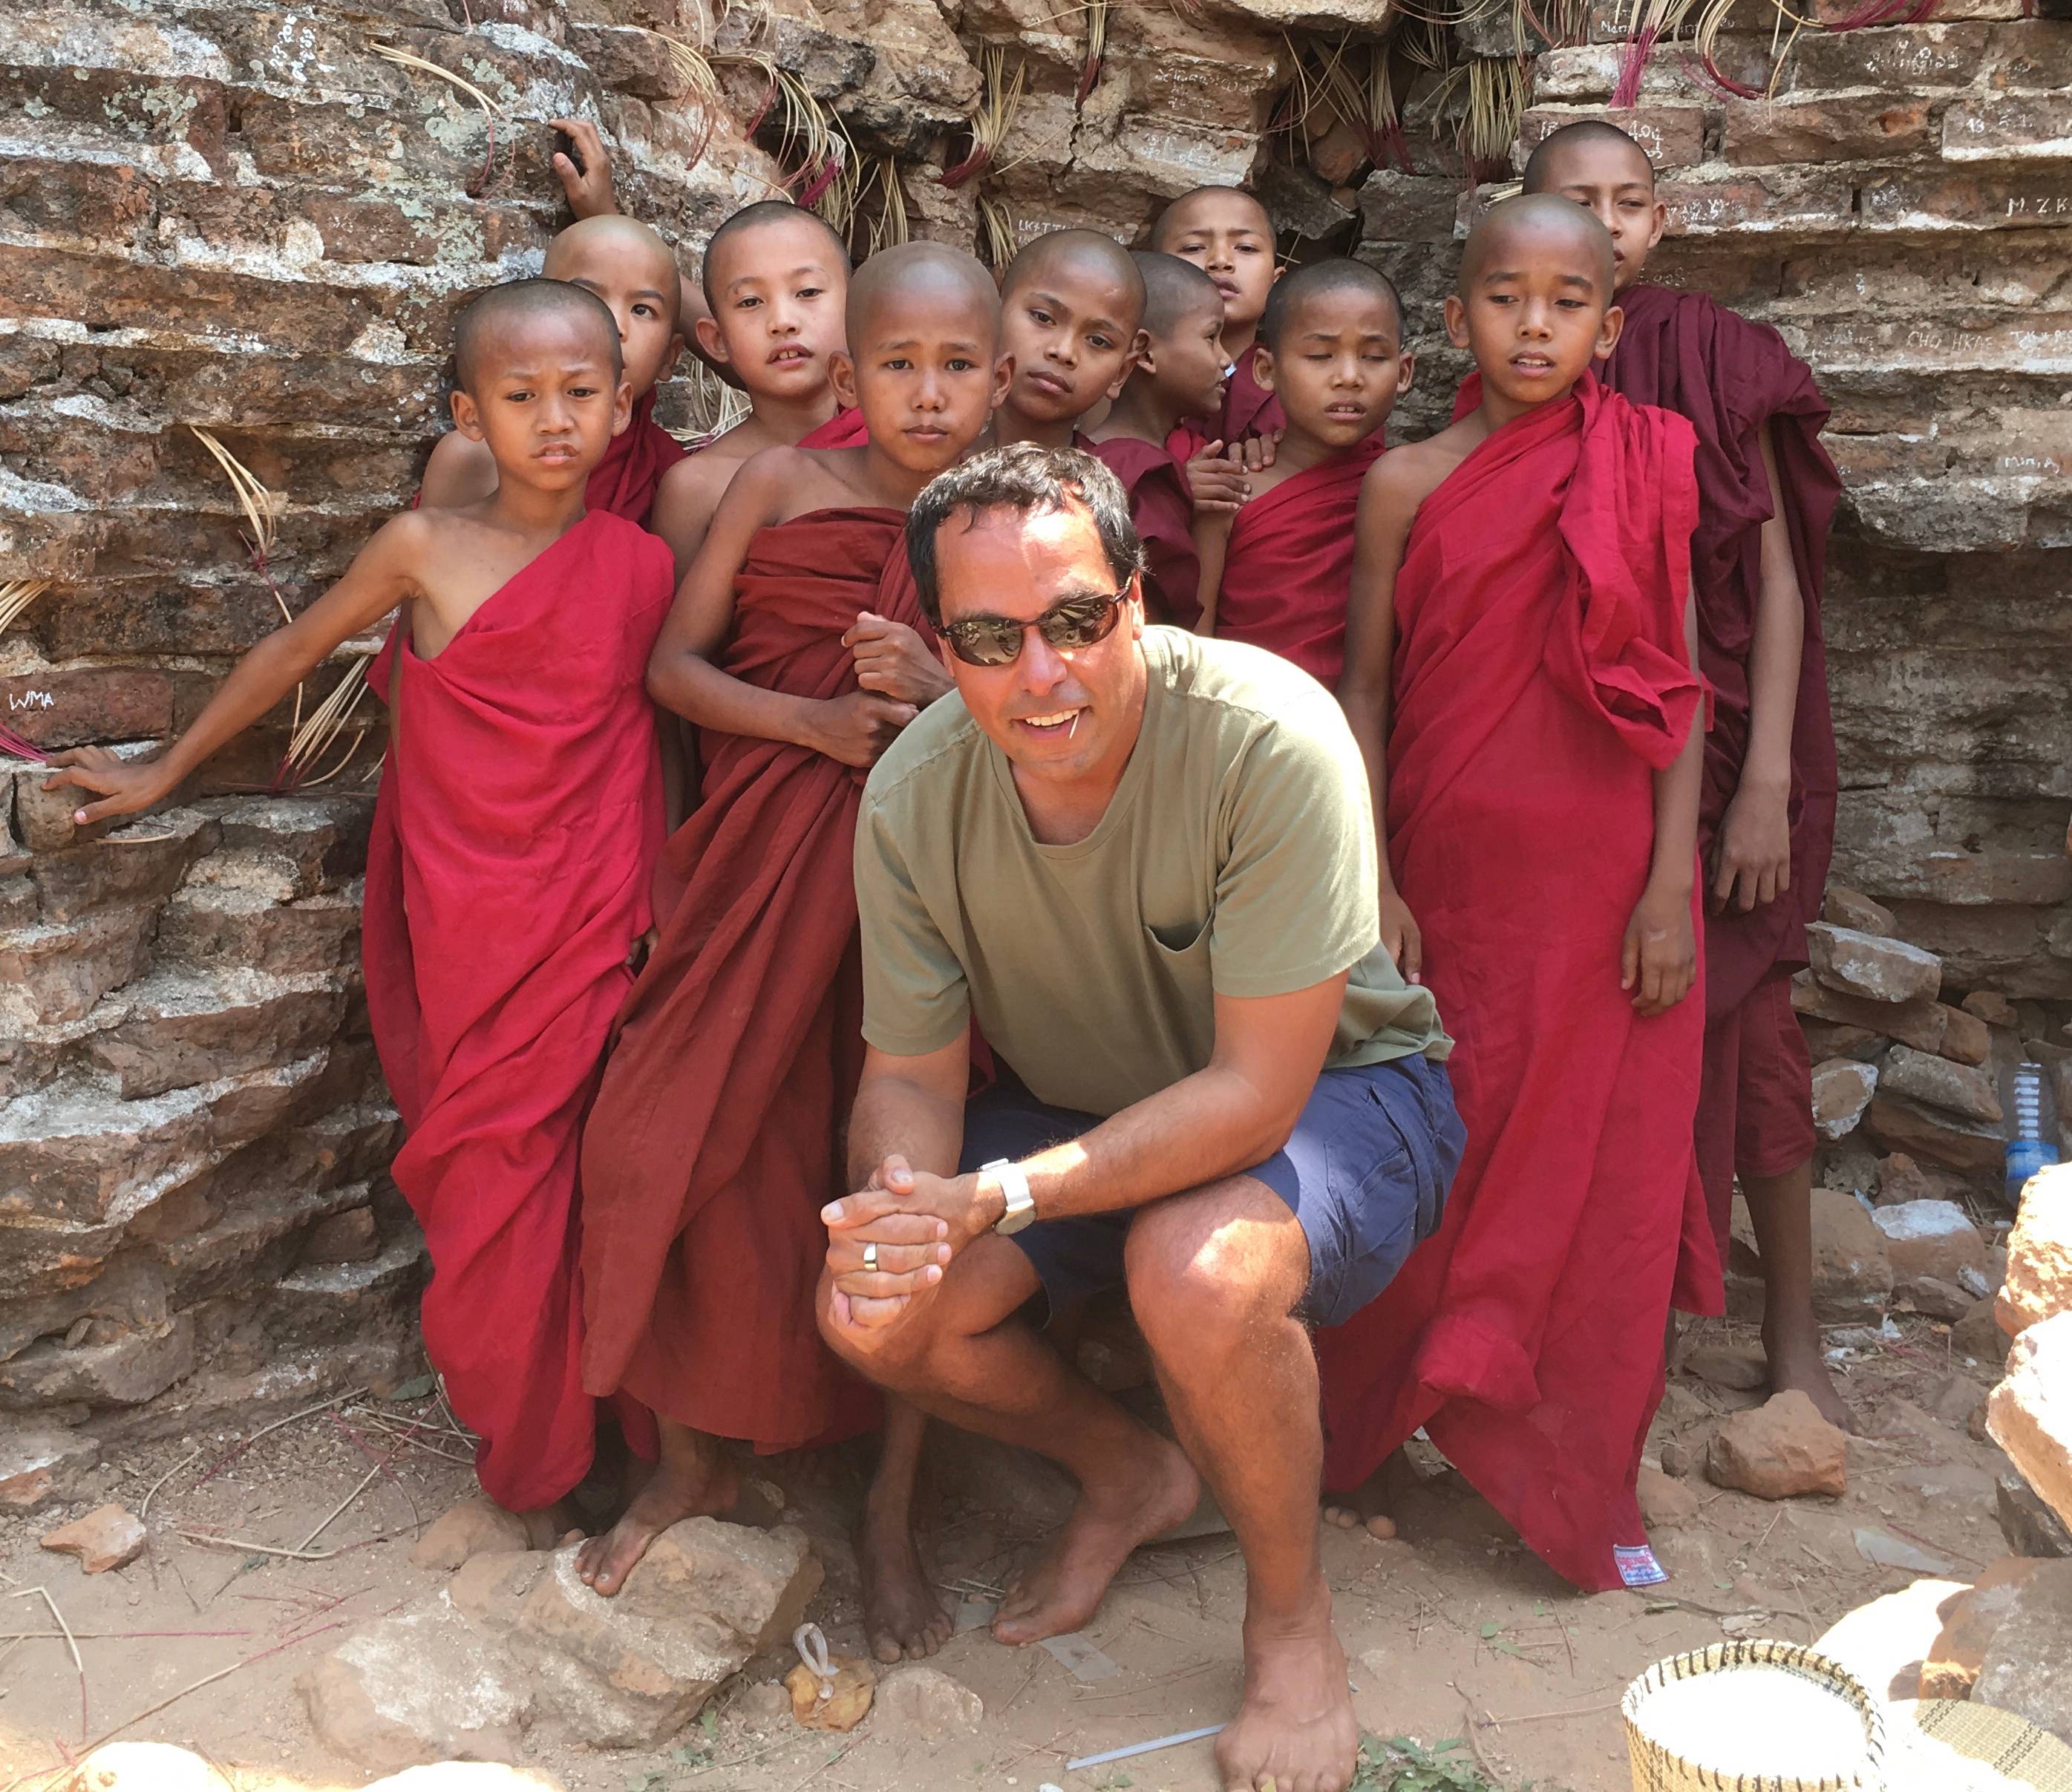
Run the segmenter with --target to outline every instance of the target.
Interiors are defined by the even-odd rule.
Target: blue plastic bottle
[[[2060,1161],[2056,1123],[2049,1084],[2042,1066],[2025,1060],[2010,1067],[2003,1097],[2008,1136],[2004,1149],[2004,1190],[2010,1205],[2018,1203],[2024,1184],[2044,1168]]]

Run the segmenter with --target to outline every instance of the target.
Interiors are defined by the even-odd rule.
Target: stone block
[[[1999,1129],[1967,1121],[1881,1090],[1873,1100],[1865,1123],[1870,1137],[1883,1149],[1927,1158],[1959,1170],[1990,1171],[2001,1164],[2004,1146]]]
[[[1953,1320],[1961,1317],[1978,1297],[1972,1289],[1987,1288],[1985,1242],[1962,1208],[1949,1202],[1929,1200],[1879,1206],[1872,1218],[1885,1238],[1895,1293],[1922,1311]]]
[[[1882,1004],[1897,1005],[1934,997],[1940,988],[1942,963],[1934,954],[1898,939],[1860,933],[1818,922],[1807,927],[1809,955],[1814,977],[1830,988]]]
[[[2015,1337],[2030,1326],[2072,1309],[2072,1165],[2046,1167],[2025,1186],[2015,1223],[2006,1240],[2006,1272],[1996,1302],[1999,1322],[2008,1337]]]
[[[1889,1042],[1868,1029],[1802,1016],[1799,1021],[1811,1057],[1816,1067],[1831,1059],[1852,1059],[1866,1064],[1883,1054]]]
[[[1840,927],[1884,938],[1893,938],[1897,935],[1897,923],[1889,910],[1860,893],[1840,884],[1829,884],[1823,898],[1823,919]]]
[[[347,998],[335,979],[320,973],[280,977],[257,969],[207,971],[166,967],[126,987],[125,1018],[88,1042],[89,1061],[114,1076],[122,1099],[133,1099],[304,1058],[327,1043],[337,1033]]]
[[[2007,1557],[1989,1565],[1971,1587],[1946,1604],[1943,1626],[1923,1662],[1920,1676],[1920,1697],[1964,1700],[1970,1697],[1992,1638],[2016,1601],[2017,1591],[2041,1572],[2072,1573],[2072,1566],[2039,1559]]]
[[[177,889],[191,865],[215,844],[215,827],[195,810],[173,808],[119,824],[101,824],[88,831],[72,849],[42,857],[31,867],[30,878],[37,895],[39,919],[50,923],[68,923],[97,910],[162,902]],[[58,795],[76,797],[82,793],[62,791]]]
[[[1861,188],[1860,226],[1867,232],[1889,230],[1929,234],[2063,228],[2072,218],[2072,168],[2054,162],[2024,172],[1893,173],[1866,182]]]
[[[2008,1358],[2005,1376],[1991,1395],[1987,1428],[2029,1485],[2062,1522],[2072,1523],[2072,1313],[2065,1313],[2029,1327],[2016,1338]]]
[[[0,1365],[0,1409],[19,1411],[78,1404],[94,1408],[139,1404],[154,1398],[195,1369],[195,1325],[191,1313],[180,1312],[158,1326],[134,1330],[108,1342],[70,1346],[53,1339],[35,1342]]]
[[[416,1297],[423,1285],[428,1260],[421,1234],[413,1226],[400,1231],[376,1256],[364,1261],[302,1266],[286,1273],[262,1299],[263,1317],[267,1337],[276,1346],[302,1349],[345,1342],[388,1315],[404,1320],[413,1316]]]
[[[1978,1068],[1896,1044],[1885,1058],[1877,1087],[1888,1095],[1902,1096],[1986,1125],[1998,1126],[2004,1117],[1992,1078]]]
[[[2010,1341],[1998,1323],[1994,1300],[1989,1297],[1973,1301],[1952,1325],[1951,1335],[1951,1348],[1959,1356],[1980,1367],[1996,1370],[2004,1362]]]
[[[1626,109],[1535,107],[1520,117],[1514,163],[1522,170],[1524,158],[1552,132],[1582,117],[1600,118],[1615,125],[1638,142],[1658,171],[1688,168],[1704,161],[1705,109],[1700,105],[1655,105]]]
[[[1991,1035],[1985,1021],[1964,1009],[1943,1007],[1944,1031],[1938,1055],[1957,1065],[1984,1066],[1991,1056]],[[1989,1079],[1985,1086],[1991,1091]]]
[[[1377,170],[1359,190],[1364,236],[1390,240],[1453,244],[1458,232],[1464,196],[1460,182],[1447,177],[1407,175],[1392,170]]]
[[[1922,1165],[1905,1153],[1895,1152],[1879,1160],[1877,1167],[1877,1204],[1884,1206],[1928,1200],[1947,1201],[1962,1204],[1974,1191],[1971,1184],[1955,1173],[1930,1165]]]
[[[409,1554],[413,1567],[451,1573],[478,1556],[528,1551],[528,1532],[524,1519],[481,1495],[463,1500],[434,1519],[413,1545]]]
[[[171,686],[165,676],[158,672],[109,668],[51,669],[21,676],[0,677],[0,713],[10,730],[46,751],[98,742],[163,738],[173,722]]]
[[[933,1747],[976,1734],[984,1721],[985,1708],[980,1695],[939,1670],[918,1663],[906,1663],[894,1668],[878,1680],[872,1707],[873,1733],[902,1745]]]
[[[693,1718],[717,1685],[763,1649],[788,1638],[820,1581],[820,1571],[801,1533],[788,1526],[764,1533],[702,1518],[684,1521],[661,1534],[615,1598],[604,1600],[578,1577],[574,1545],[555,1552],[550,1569],[524,1597],[511,1635],[511,1646],[533,1676],[541,1705],[592,1746],[654,1746],[674,1734]]]
[[[2041,1562],[2012,1585],[2008,1606],[1984,1647],[1971,1695],[1975,1702],[2016,1714],[2067,1743],[2072,1743],[2072,1561]]]
[[[1812,1192],[1813,1303],[1816,1314],[1824,1324],[1875,1322],[1882,1317],[1894,1285],[1884,1236],[1853,1194],[1842,1190],[1816,1187]]]
[[[1930,108],[1925,98],[1875,92],[1866,95],[1820,96],[1795,101],[1729,98],[1725,102],[1725,158],[1731,164],[1806,164],[1834,161],[1893,159],[1917,154],[1931,145]]]
[[[1764,1406],[1731,1415],[1713,1434],[1708,1451],[1707,1474],[1715,1484],[1774,1500],[1816,1493],[1839,1496],[1848,1491],[1846,1435],[1823,1419],[1808,1396],[1794,1389],[1773,1396]]]
[[[43,923],[0,931],[0,1025],[26,1027],[78,1020],[88,1013],[103,995],[140,976],[149,960],[153,913],[145,907],[105,910],[67,925]]]
[[[297,1683],[316,1736],[327,1749],[364,1768],[382,1772],[451,1759],[513,1761],[532,1714],[532,1696],[520,1669],[501,1644],[474,1630],[440,1593],[356,1631],[300,1676]]]
[[[380,1256],[382,1239],[372,1208],[357,1206],[319,1221],[303,1238],[299,1259],[305,1266],[362,1263]]]
[[[1840,233],[1853,228],[1855,188],[1845,173],[1779,167],[1756,171],[1735,170],[1725,174],[1662,181],[1657,191],[1669,211],[1669,232],[1677,236],[1743,235]]]
[[[1996,1515],[2001,1532],[2010,1549],[2021,1556],[2072,1558],[2072,1530],[2040,1498],[2018,1473],[2010,1468],[1998,1477],[1996,1484]]]
[[[1792,1004],[1798,1013],[1835,1024],[1854,1025],[1928,1052],[1938,1052],[1947,1030],[1947,1016],[1952,1010],[1940,1002],[1924,998],[1897,1005],[1846,993],[1815,980],[1811,972],[1796,972],[1792,980]]]
[[[34,1427],[0,1419],[0,1510],[28,1511],[54,1500],[72,1500],[80,1497],[84,1478],[101,1461],[99,1439],[82,1432],[51,1427]]]
[[[142,1553],[148,1539],[145,1526],[119,1503],[102,1506],[70,1523],[48,1532],[39,1539],[43,1549],[76,1557],[85,1575],[96,1575],[125,1566]]]
[[[2000,93],[1954,101],[1944,113],[1942,135],[1942,154],[1948,161],[2062,162],[2072,158],[2072,122],[2056,95]]]
[[[1964,997],[1960,1005],[1963,1009],[1988,1025],[2012,1029],[2018,1024],[2015,1005],[2004,995],[1992,991],[1975,991]]]
[[[1815,1064],[1812,1075],[1813,1116],[1821,1137],[1832,1141],[1853,1131],[1867,1108],[1878,1083],[1879,1071],[1876,1064],[1839,1057]]]

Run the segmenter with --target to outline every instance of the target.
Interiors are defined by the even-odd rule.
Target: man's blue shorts
[[[1308,1242],[1311,1270],[1299,1317],[1318,1326],[1342,1323],[1382,1292],[1416,1245],[1437,1229],[1466,1138],[1444,1067],[1419,1055],[1375,1066],[1325,1070],[1282,1150],[1244,1173],[1275,1190],[1299,1220]],[[1124,1280],[1124,1243],[1133,1212],[1038,1220],[1011,1237],[1035,1268],[1052,1314]],[[968,1104],[961,1169],[967,1173],[999,1158],[1019,1159],[1079,1136],[1100,1124],[1100,1116],[1044,1105],[1010,1079]]]

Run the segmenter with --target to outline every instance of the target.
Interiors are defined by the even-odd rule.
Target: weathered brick
[[[2022,229],[2072,227],[2072,171],[2042,166],[2026,173],[1894,173],[1866,183],[1861,191],[1861,221],[1864,229],[1927,232]]]
[[[49,671],[0,678],[0,710],[8,727],[36,746],[51,750],[106,741],[130,740],[162,736],[168,730],[172,716],[171,686],[163,674],[151,672],[97,668]]]
[[[122,1099],[134,1099],[306,1058],[335,1034],[344,1005],[343,990],[322,974],[286,977],[251,968],[207,972],[161,968],[124,990],[122,1019],[87,1042],[87,1057],[95,1066],[114,1075]]]
[[[1722,178],[1666,180],[1658,184],[1658,193],[1668,208],[1670,232],[1679,235],[1773,232],[1802,234],[1848,230],[1854,224],[1854,190],[1845,175],[1780,169],[1730,175]]]
[[[37,857],[29,874],[37,895],[39,919],[47,923],[68,923],[97,910],[115,906],[148,905],[162,901],[177,888],[192,861],[214,846],[217,832],[212,822],[194,811],[175,809],[139,818],[70,849]]]
[[[0,1021],[12,1025],[35,1025],[76,1020],[86,1015],[105,993],[140,974],[147,963],[153,915],[149,908],[107,910],[64,924],[42,923],[0,931]]]
[[[1652,105],[1626,109],[1536,107],[1521,117],[1515,161],[1522,170],[1524,158],[1552,132],[1583,117],[1599,118],[1616,125],[1636,140],[1659,171],[1692,166],[1704,160],[1706,119],[1705,109],[1696,105]]]
[[[153,216],[154,185],[134,166],[31,156],[11,156],[0,162],[0,218],[14,231],[90,240],[119,248],[137,246],[142,229]]]
[[[1360,191],[1360,200],[1367,233],[1396,242],[1453,242],[1465,198],[1461,183],[1448,178],[1407,175],[1390,169],[1374,172]]]
[[[1895,158],[1914,154],[1931,141],[1930,104],[1922,97],[1881,94],[1814,98],[1794,103],[1729,99],[1725,105],[1725,155],[1735,164],[1778,164]]]
[[[1935,23],[1856,32],[1800,34],[1783,62],[1778,84],[1779,92],[1792,94],[1873,86],[1900,94],[1968,87],[1987,63],[2002,27],[1983,23]]]
[[[2068,109],[2062,94],[2040,95],[2023,93],[1996,95],[1953,103],[1944,116],[1942,138],[1943,154],[1951,161],[2063,160],[2072,158],[2072,109]]]

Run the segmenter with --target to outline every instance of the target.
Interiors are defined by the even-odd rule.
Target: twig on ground
[[[1503,1777],[1484,1752],[1478,1732],[1478,1723],[1488,1721],[1486,1712],[1478,1716],[1473,1700],[1463,1691],[1462,1695],[1466,1737],[1474,1759],[1483,1774],[1500,1792],[1504,1784]]]
[[[68,1634],[76,1640],[129,1640],[156,1638],[219,1638],[246,1636],[254,1634],[249,1630],[74,1630]],[[46,1638],[60,1639],[65,1633],[47,1630],[0,1632],[0,1641],[16,1642]]]
[[[204,1453],[198,1446],[182,1461],[166,1471],[154,1482],[144,1497],[138,1513],[139,1523],[146,1523],[153,1499],[168,1481],[199,1459]]]
[[[175,1533],[186,1541],[206,1547],[228,1552],[253,1554],[295,1560],[319,1561],[329,1560],[357,1545],[321,1551],[284,1548],[210,1533],[181,1530]]]
[[[1587,1707],[1544,1711],[1500,1716],[1488,1714],[1484,1720],[1499,1731],[1507,1724],[1590,1716],[1618,1710],[1618,1700]]]
[[[342,1416],[335,1412],[331,1416],[334,1421],[375,1467],[377,1472],[391,1483],[402,1496],[410,1513],[413,1526],[421,1526],[422,1522],[409,1490],[393,1471],[393,1464],[400,1454],[400,1449],[393,1450],[385,1457],[380,1456]]]
[[[87,1674],[71,1627],[52,1596],[40,1584],[35,1587],[19,1589],[8,1597],[25,1597],[37,1596],[42,1598],[67,1642],[78,1676],[81,1715],[80,1735],[83,1742],[88,1731],[88,1694]]]

